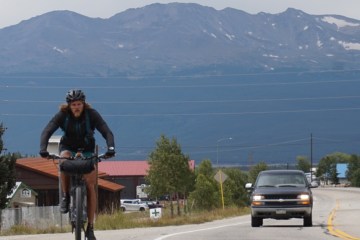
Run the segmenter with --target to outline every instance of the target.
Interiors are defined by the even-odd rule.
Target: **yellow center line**
[[[327,224],[327,228],[330,234],[340,238],[342,239],[349,240],[360,240],[360,238],[355,237],[348,234],[340,230],[335,228],[333,222],[333,221],[335,217],[336,212],[339,208],[339,200],[336,201],[336,206],[331,212],[328,218]]]

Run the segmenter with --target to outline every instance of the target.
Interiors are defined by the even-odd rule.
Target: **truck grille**
[[[278,199],[297,199],[297,195],[265,195],[264,198],[267,199],[275,200]]]

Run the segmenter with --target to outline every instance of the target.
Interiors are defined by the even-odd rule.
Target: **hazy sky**
[[[53,10],[68,10],[76,12],[86,16],[93,17],[108,18],[117,13],[124,11],[129,8],[136,8],[145,6],[155,2],[160,3],[167,3],[175,1],[158,0],[156,1],[150,0],[0,0],[0,28],[16,24],[23,20],[26,20]],[[283,12],[290,7],[298,9],[310,14],[337,14],[360,20],[360,0],[201,0],[183,1],[179,0],[174,2],[191,2],[213,7],[219,10],[228,7],[239,9],[252,14],[260,12],[275,13]]]

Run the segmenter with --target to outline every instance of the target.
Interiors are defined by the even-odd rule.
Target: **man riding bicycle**
[[[68,158],[75,155],[81,149],[84,155],[94,153],[95,149],[95,143],[94,132],[96,128],[102,135],[106,142],[108,149],[105,153],[106,157],[113,157],[115,153],[114,137],[112,132],[106,123],[98,112],[85,102],[85,94],[80,90],[70,90],[66,96],[66,103],[60,106],[60,111],[51,119],[42,132],[40,142],[40,155],[45,158],[49,156],[47,149],[48,142],[52,134],[59,128],[63,129],[64,134],[61,139],[59,149],[61,157]],[[96,193],[95,189],[96,177],[96,168],[92,172],[83,175],[87,188],[88,210],[87,208],[88,223],[86,231],[86,237],[90,240],[96,240],[94,233],[94,222],[96,207]],[[70,180],[69,176],[61,172],[60,176],[63,194],[62,200],[60,204],[60,209],[62,213],[67,213],[69,210],[70,196],[69,192],[70,184]]]

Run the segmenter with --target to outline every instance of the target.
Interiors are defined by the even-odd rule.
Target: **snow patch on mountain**
[[[235,38],[235,36],[233,35],[227,34],[226,32],[225,36],[230,40],[234,40]]]
[[[356,27],[360,26],[360,24],[359,23],[349,22],[342,19],[334,18],[336,17],[327,16],[325,17],[323,17],[322,20],[323,21],[328,23],[337,25],[338,28],[347,27]]]
[[[63,54],[68,52],[68,50],[66,49],[61,49],[55,46],[53,48],[54,52],[55,51]]]
[[[339,41],[338,43],[344,47],[344,49],[349,50],[360,50],[360,43],[353,43],[349,42]]]

